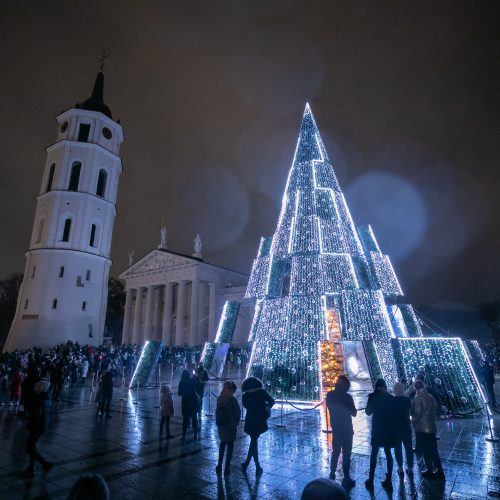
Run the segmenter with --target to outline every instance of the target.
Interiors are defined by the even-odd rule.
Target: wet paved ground
[[[328,477],[330,450],[329,435],[320,431],[325,428],[324,414],[319,409],[302,411],[284,407],[285,428],[276,427],[280,422],[280,406],[276,406],[269,422],[272,429],[261,438],[259,451],[264,472],[257,480],[253,463],[244,476],[239,464],[245,458],[249,440],[240,427],[230,477],[217,478],[214,469],[217,458],[218,440],[213,416],[206,416],[209,400],[205,398],[201,439],[195,442],[192,438],[182,444],[179,438],[181,430],[180,401],[176,401],[176,414],[171,427],[176,439],[158,441],[159,420],[157,416],[158,393],[157,389],[143,389],[125,394],[116,388],[112,404],[113,418],[96,419],[90,386],[78,386],[64,391],[62,404],[54,408],[49,429],[40,441],[39,450],[56,465],[45,476],[39,468],[34,480],[20,480],[19,474],[28,462],[24,451],[27,435],[23,421],[10,406],[0,409],[0,499],[64,498],[79,474],[98,471],[107,481],[113,499],[187,498],[251,498],[290,499],[299,498],[304,485],[315,477]],[[385,474],[385,459],[379,458],[374,493],[370,495],[362,485],[367,476],[369,448],[369,420],[363,411],[355,420],[355,435],[351,472],[358,485],[351,491],[351,499],[390,498],[468,499],[500,497],[500,444],[486,442],[487,422],[485,417],[443,420],[438,423],[440,439],[439,446],[447,479],[445,483],[422,481],[416,469],[414,481],[393,476],[394,492],[390,496],[379,485]],[[217,394],[220,389],[220,383],[210,382],[206,387]],[[365,393],[357,393],[357,407],[364,407]],[[500,433],[500,415],[495,415],[494,424]]]

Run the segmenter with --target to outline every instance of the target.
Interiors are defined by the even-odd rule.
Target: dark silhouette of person
[[[406,462],[407,467],[406,471],[409,477],[413,477],[413,464],[412,433],[410,417],[410,413],[412,402],[410,398],[405,395],[405,387],[403,383],[397,382],[394,386],[394,402],[393,421],[395,437],[395,456],[398,467],[398,473],[401,477],[404,475],[403,468],[403,461],[402,446],[405,450]]]
[[[195,378],[191,377],[189,370],[183,370],[179,384],[178,390],[178,394],[181,398],[181,406],[183,419],[181,440],[185,442],[185,440],[190,420],[193,427],[194,435],[194,439],[196,440],[198,436],[198,423],[197,414],[199,410],[199,398],[196,389],[196,382]]]
[[[27,425],[29,433],[26,449],[29,455],[29,464],[27,469],[22,473],[22,477],[28,478],[35,476],[35,462],[39,462],[46,471],[50,470],[53,464],[45,459],[39,452],[37,448],[37,443],[40,438],[46,429],[49,415],[49,405],[50,403],[48,394],[49,382],[46,380],[41,380],[34,385],[34,396],[29,419]]]
[[[102,386],[102,395],[98,409],[97,414],[101,416],[105,413],[103,412],[106,411],[106,417],[109,418],[111,417],[110,412],[110,405],[113,394],[113,374],[109,366],[101,375]]]
[[[241,416],[241,411],[237,400],[234,396],[236,389],[236,384],[232,381],[226,381],[223,386],[221,393],[217,400],[216,415],[216,423],[220,440],[218,462],[216,469],[217,474],[221,474],[223,461],[226,447],[227,447],[227,452],[224,472],[225,476],[230,474],[230,466],[234,448],[234,444],[237,434],[237,430]]]
[[[492,365],[487,361],[482,364],[480,374],[487,392],[490,406],[495,407],[497,406],[496,398],[494,388],[495,379],[494,376],[494,369]]]
[[[354,487],[355,483],[350,476],[350,463],[354,431],[353,430],[352,419],[357,413],[352,396],[347,392],[350,388],[350,383],[346,376],[340,375],[336,382],[334,390],[328,392],[326,396],[326,402],[330,417],[330,421],[332,432],[332,447],[330,479],[335,480],[337,466],[341,449],[343,457],[342,461],[344,477],[342,481],[342,486],[347,489]]]
[[[348,500],[348,496],[343,487],[342,487],[336,482],[332,480],[324,478],[317,478],[306,484],[301,495],[300,500]]]
[[[66,500],[109,500],[109,490],[106,482],[100,474],[86,474],[86,475],[79,477],[71,488],[70,492],[66,498]]]
[[[275,400],[263,389],[263,385],[261,381],[254,377],[248,377],[243,381],[241,389],[243,393],[242,400],[242,404],[247,411],[245,417],[244,432],[249,435],[251,440],[246,460],[241,464],[243,471],[246,471],[252,458],[254,459],[257,475],[262,474],[263,470],[259,463],[258,450],[258,438],[268,430],[267,420],[270,414],[270,408],[275,404]]]
[[[375,384],[374,392],[369,395],[365,411],[368,416],[372,416],[371,447],[369,478],[365,481],[365,485],[368,489],[372,490],[374,486],[373,483],[378,453],[380,448],[384,449],[387,462],[387,470],[386,479],[381,482],[382,486],[389,491],[393,490],[392,482],[393,460],[391,449],[394,445],[395,439],[393,425],[393,417],[394,397],[387,392],[387,386],[384,379],[378,379]]]

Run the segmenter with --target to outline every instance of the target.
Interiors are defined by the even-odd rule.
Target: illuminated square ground
[[[219,480],[215,474],[218,440],[213,416],[206,416],[209,401],[205,397],[201,440],[180,443],[181,424],[180,403],[176,398],[176,414],[171,427],[176,439],[158,441],[158,390],[141,388],[136,405],[137,392],[133,391],[122,401],[122,391],[116,387],[112,404],[113,415],[111,419],[96,419],[90,385],[64,389],[63,402],[54,409],[48,432],[41,438],[39,450],[56,465],[45,477],[39,468],[33,481],[21,480],[18,475],[27,464],[25,449],[27,433],[11,406],[0,409],[0,495],[1,499],[64,498],[78,475],[87,472],[99,472],[107,480],[113,499],[183,498],[241,498],[298,499],[304,485],[313,478],[328,475],[330,450],[323,416],[319,409],[303,411],[284,408],[285,430],[276,427],[280,420],[279,404],[273,411],[270,431],[261,438],[259,451],[264,472],[258,481],[252,464],[245,478],[239,465],[245,456],[249,440],[240,427],[236,444],[231,476]],[[470,499],[500,497],[500,445],[486,442],[487,422],[484,416],[439,421],[439,447],[447,479],[446,483],[422,482],[416,468],[414,483],[405,477],[403,483],[393,474],[394,493],[392,498]],[[370,495],[362,485],[368,473],[369,443],[369,420],[363,412],[356,417],[352,469],[352,476],[358,483],[351,493],[351,498],[390,498],[379,485],[385,474],[385,460],[381,457],[377,466],[374,495]],[[355,394],[357,407],[363,407],[367,397],[365,392]],[[209,382],[206,389],[218,394],[221,383]],[[500,418],[495,413],[493,424],[500,428]]]

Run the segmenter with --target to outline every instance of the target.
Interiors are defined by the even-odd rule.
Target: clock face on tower
[[[112,137],[112,133],[110,129],[106,127],[105,126],[102,130],[102,135],[107,139],[111,139]]]

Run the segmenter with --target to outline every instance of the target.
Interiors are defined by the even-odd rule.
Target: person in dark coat
[[[263,470],[259,463],[258,452],[258,438],[268,430],[267,420],[270,414],[270,408],[275,404],[275,400],[264,390],[262,382],[258,379],[254,377],[247,377],[242,384],[242,393],[243,391],[242,402],[243,406],[247,411],[245,418],[244,432],[250,436],[251,440],[246,460],[241,464],[243,471],[246,471],[253,456],[256,467],[256,471],[257,475],[262,474]]]
[[[494,369],[490,362],[486,361],[481,365],[480,373],[482,380],[487,392],[489,400],[489,405],[494,408],[497,406],[496,398],[494,388],[495,379],[494,376]]]
[[[221,474],[224,455],[227,446],[227,452],[224,472],[225,476],[230,474],[230,466],[239,423],[241,416],[241,411],[237,400],[234,396],[236,389],[236,384],[232,381],[225,381],[222,391],[217,400],[216,415],[216,423],[220,440],[218,463],[216,467],[217,474]]]
[[[188,425],[191,420],[194,432],[194,438],[196,441],[198,434],[198,423],[197,414],[199,410],[199,398],[196,391],[196,381],[190,374],[189,370],[184,370],[182,373],[178,389],[178,395],[182,397],[181,406],[183,419],[181,440],[185,441]]]
[[[21,402],[23,406],[24,411],[25,415],[29,415],[31,412],[35,394],[34,391],[34,387],[37,382],[40,381],[40,371],[36,364],[33,362],[28,365],[28,372],[27,376],[22,383]]]
[[[108,368],[104,371],[101,376],[101,398],[97,413],[98,416],[102,416],[106,410],[106,417],[109,418],[111,417],[110,412],[110,405],[113,394],[113,374],[110,367],[106,367]]]
[[[46,471],[50,470],[54,464],[44,459],[37,449],[37,443],[40,438],[46,429],[49,413],[49,405],[50,403],[48,394],[49,382],[46,380],[41,380],[34,385],[34,396],[31,408],[31,413],[27,425],[29,433],[26,449],[29,455],[29,464],[27,469],[22,473],[22,477],[29,478],[35,476],[35,462],[38,461]]]
[[[392,490],[392,481],[393,459],[390,448],[394,446],[393,414],[394,402],[394,397],[387,392],[387,386],[384,379],[378,379],[375,384],[375,389],[373,393],[369,394],[365,411],[368,416],[372,416],[371,447],[369,477],[364,484],[369,490],[373,489],[373,483],[376,464],[378,453],[380,448],[384,449],[387,462],[387,472],[386,479],[381,482],[382,486],[388,490]]]
[[[395,437],[395,456],[398,467],[398,473],[402,478],[403,474],[403,463],[402,446],[404,446],[406,458],[406,463],[407,467],[406,471],[409,477],[413,477],[413,460],[412,437],[411,423],[410,421],[411,399],[405,395],[405,387],[403,383],[397,382],[394,386],[394,404],[393,421]]]
[[[342,449],[343,457],[343,467],[344,477],[342,481],[342,486],[347,489],[351,488],[355,486],[355,481],[350,478],[350,463],[353,439],[353,432],[352,417],[356,417],[357,413],[352,396],[348,392],[350,385],[350,381],[344,375],[340,375],[337,380],[334,390],[328,392],[326,396],[326,402],[330,417],[330,421],[332,432],[332,445],[331,466],[330,479],[335,480],[336,472],[340,452]]]

